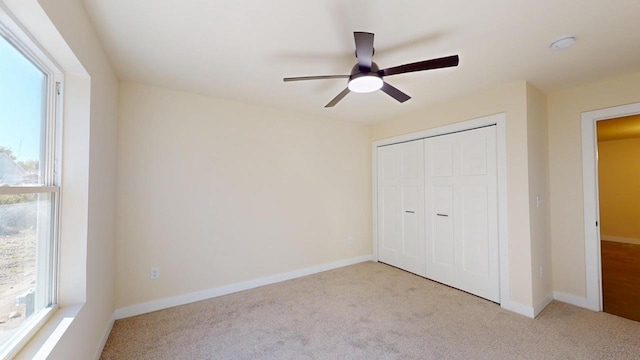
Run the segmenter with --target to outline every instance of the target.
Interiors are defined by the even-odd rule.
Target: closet
[[[383,262],[496,302],[500,301],[499,273],[497,183],[496,148],[496,126],[488,126],[470,130],[377,147],[377,208],[378,260]]]

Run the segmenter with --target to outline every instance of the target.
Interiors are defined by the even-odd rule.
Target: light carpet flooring
[[[182,306],[116,321],[100,359],[640,359],[640,323],[604,313],[597,313],[554,301],[534,320],[503,310],[496,304],[383,264],[367,262],[297,279]]]

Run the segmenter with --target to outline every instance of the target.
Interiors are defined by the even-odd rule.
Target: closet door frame
[[[497,154],[497,182],[498,204],[498,237],[500,280],[500,303],[503,308],[511,306],[510,293],[507,230],[507,202],[506,175],[507,171],[506,152],[506,113],[492,115],[421,131],[380,140],[372,142],[372,173],[373,219],[373,260],[378,262],[378,212],[377,153],[377,147],[416,140],[489,126],[496,125]]]

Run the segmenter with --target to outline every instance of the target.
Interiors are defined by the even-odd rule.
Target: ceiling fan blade
[[[338,102],[344,98],[350,91],[348,87],[347,87],[327,104],[325,107],[326,108],[335,106]]]
[[[297,81],[312,80],[333,79],[345,78],[349,78],[349,75],[326,75],[324,76],[311,76],[297,77],[293,77],[283,78],[283,81],[286,82]]]
[[[381,90],[389,95],[401,103],[402,103],[410,99],[411,97],[394,87],[386,82],[384,82],[384,83],[380,90]]]
[[[373,46],[374,38],[374,34],[365,32],[354,32],[354,36],[356,48],[356,54],[360,70],[368,72],[371,70],[372,62],[372,58],[374,50]]]
[[[387,76],[405,73],[427,70],[441,68],[456,66],[459,64],[459,59],[458,55],[422,61],[398,66],[385,69],[379,71],[379,74],[383,76]]]

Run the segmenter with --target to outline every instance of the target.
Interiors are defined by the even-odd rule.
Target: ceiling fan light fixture
[[[381,77],[373,75],[363,75],[365,76],[352,77],[348,83],[348,87],[350,91],[360,93],[367,93],[375,91],[381,89],[383,85],[383,81]]]

